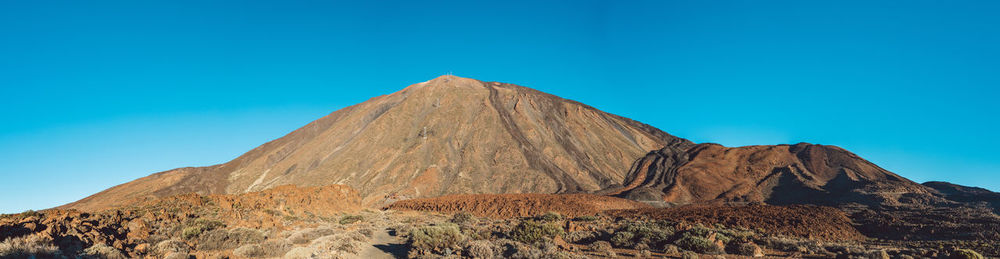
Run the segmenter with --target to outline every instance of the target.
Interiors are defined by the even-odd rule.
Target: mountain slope
[[[795,145],[751,146],[730,148],[715,144],[703,144],[687,147],[668,147],[651,152],[635,162],[626,179],[625,186],[618,196],[653,203],[687,203],[705,201],[738,202],[765,202],[771,204],[810,204],[835,205],[854,203],[869,205],[886,205],[912,201],[916,198],[933,198],[936,191],[899,176],[839,147],[801,143]]]
[[[448,76],[442,76],[427,82],[412,85],[398,92],[338,110],[283,137],[260,146],[227,163],[206,167],[177,169],[159,173],[114,187],[63,207],[90,210],[122,205],[135,198],[158,197],[183,193],[241,193],[289,184],[304,186],[344,184],[359,190],[365,204],[383,204],[400,199],[459,193],[556,193],[591,192],[620,186],[632,161],[649,151],[667,146],[687,147],[694,144],[644,124],[597,110],[592,107],[520,86]]]

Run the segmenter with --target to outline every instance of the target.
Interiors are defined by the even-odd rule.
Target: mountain
[[[973,203],[988,207],[992,207],[997,213],[1000,213],[1000,193],[993,192],[983,188],[958,185],[946,182],[934,181],[922,183],[923,185],[934,189],[950,200],[960,202]]]
[[[260,146],[227,163],[205,167],[182,168],[158,173],[119,185],[62,207],[92,210],[118,206],[140,199],[186,193],[215,194],[234,194],[261,190],[281,185],[315,186],[341,184],[357,189],[366,205],[382,205],[401,199],[463,193],[562,193],[591,192],[620,187],[631,163],[651,150],[667,147],[684,148],[695,144],[641,123],[601,111],[589,106],[521,86],[449,76],[442,76],[429,81],[412,85],[400,91],[338,110],[280,138]]]
[[[755,204],[760,203],[775,205],[806,204],[832,206],[847,213],[859,231],[869,237],[891,240],[997,240],[1000,236],[1000,194],[979,188],[961,186],[942,182],[931,182],[921,185],[886,170],[846,150],[834,146],[801,143],[793,145],[726,147],[716,144],[700,144],[688,146],[670,146],[654,151],[635,161],[627,176],[623,187],[608,194],[662,207],[693,203]]]
[[[870,205],[885,205],[909,202],[916,198],[934,199],[937,191],[909,180],[886,170],[846,150],[833,146],[800,143],[795,145],[782,145],[734,147],[726,147],[716,144],[701,144],[690,146],[672,146],[651,152],[634,163],[618,196],[650,203],[686,203],[706,201],[735,202],[764,202],[770,204],[806,204],[837,205],[851,203]]]

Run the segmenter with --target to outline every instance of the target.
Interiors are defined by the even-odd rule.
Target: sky
[[[220,164],[338,109],[448,73],[488,81],[500,81],[527,86],[646,123],[683,138],[732,146],[807,142],[841,146],[893,172],[918,182],[937,180],[1000,190],[1000,101],[1000,1],[336,1],[37,1],[0,2],[0,214],[55,207],[152,173],[180,167]]]

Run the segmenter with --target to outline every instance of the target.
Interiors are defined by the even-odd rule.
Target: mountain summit
[[[499,82],[487,82],[447,75],[429,81],[411,85],[400,91],[338,110],[280,138],[260,146],[227,163],[205,167],[175,169],[158,173],[119,185],[63,207],[90,210],[121,205],[138,198],[157,197],[185,193],[244,193],[289,184],[304,186],[343,184],[358,189],[366,205],[378,205],[402,199],[460,193],[559,193],[590,192],[619,187],[625,178],[631,163],[651,150],[672,147],[685,148],[694,144],[689,141],[670,135],[653,127],[576,102],[528,88]]]

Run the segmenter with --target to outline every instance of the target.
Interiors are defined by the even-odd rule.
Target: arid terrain
[[[579,258],[658,257],[681,258],[753,257],[866,258],[975,258],[1000,256],[1000,194],[983,189],[940,182],[916,183],[836,146],[808,144],[727,147],[710,143],[694,143],[639,122],[522,86],[448,76],[409,86],[400,91],[341,109],[221,165],[172,169],[131,181],[57,208],[0,216],[0,258]]]

